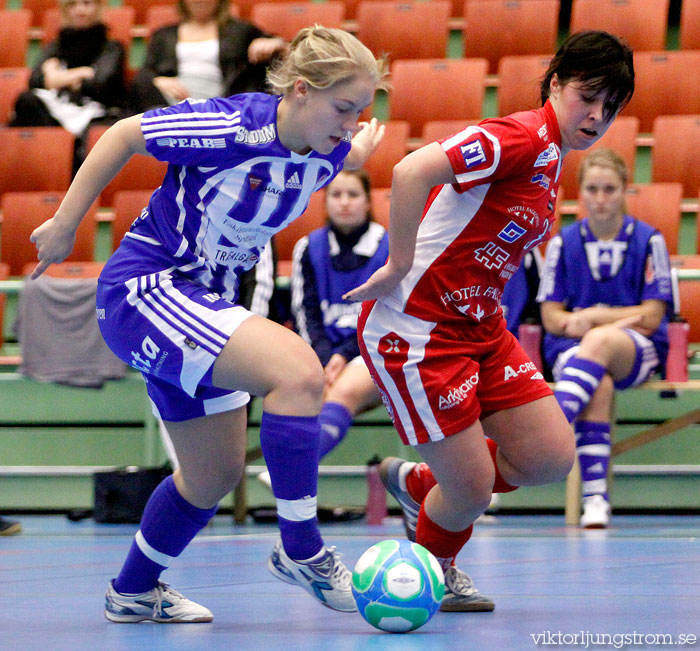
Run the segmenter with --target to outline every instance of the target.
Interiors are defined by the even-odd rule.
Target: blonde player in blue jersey
[[[317,526],[316,507],[320,409],[324,382],[323,370],[312,348],[293,332],[236,305],[238,275],[255,264],[272,235],[303,213],[313,192],[328,184],[343,167],[360,167],[384,135],[376,121],[358,124],[360,113],[372,103],[376,88],[383,87],[384,66],[354,37],[343,31],[316,26],[299,31],[284,59],[269,74],[269,82],[276,95],[253,93],[208,100],[190,100],[122,120],[105,133],[84,163],[54,217],[31,234],[40,260],[33,277],[70,254],[78,225],[94,199],[134,153],[149,154],[170,163],[164,179],[100,275],[97,296],[98,321],[105,340],[118,356],[143,372],[155,413],[165,421],[181,466],[153,492],[121,573],[110,583],[106,597],[105,617],[116,622],[211,622],[212,613],[159,580],[160,575],[214,515],[218,502],[236,486],[244,469],[246,438],[246,404],[251,394],[264,398],[260,438],[276,499],[281,536],[267,563],[273,575],[288,583],[301,586],[323,604],[338,611],[355,611],[348,571],[333,548],[325,547]]]

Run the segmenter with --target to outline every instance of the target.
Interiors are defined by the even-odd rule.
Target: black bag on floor
[[[99,523],[139,523],[146,504],[152,492],[163,479],[173,472],[171,467],[167,464],[157,468],[143,468],[135,466],[129,466],[118,470],[94,473],[94,520]]]

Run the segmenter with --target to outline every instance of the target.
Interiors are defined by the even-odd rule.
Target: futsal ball
[[[359,612],[365,620],[377,629],[395,633],[412,631],[426,624],[439,608],[444,594],[444,574],[436,558],[424,546],[405,540],[384,540],[372,546],[363,553],[354,568],[352,580],[352,592]]]

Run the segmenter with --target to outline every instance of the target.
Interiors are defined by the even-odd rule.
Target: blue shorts
[[[660,362],[659,357],[653,342],[649,339],[635,330],[625,328],[624,332],[634,341],[636,355],[634,363],[629,375],[614,382],[614,386],[617,390],[621,390],[640,385],[647,380],[658,369]],[[557,382],[564,367],[570,358],[578,353],[580,346],[578,341],[574,341],[571,346],[558,355],[552,369],[553,378]]]
[[[189,279],[160,272],[132,278],[123,283],[98,283],[96,302],[98,323],[105,342],[120,359],[143,373],[155,415],[167,421],[181,421],[239,408],[251,399],[247,392],[225,390],[212,386],[213,364],[231,335],[252,313]]]

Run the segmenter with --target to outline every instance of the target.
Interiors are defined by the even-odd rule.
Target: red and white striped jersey
[[[450,160],[457,183],[437,186],[430,193],[418,231],[413,267],[395,290],[381,300],[395,309],[428,321],[467,320],[474,325],[501,314],[500,301],[505,284],[517,269],[523,254],[547,238],[552,226],[561,165],[561,136],[553,108],[548,101],[543,108],[514,114],[504,118],[488,119],[439,141]]]

